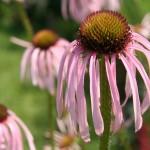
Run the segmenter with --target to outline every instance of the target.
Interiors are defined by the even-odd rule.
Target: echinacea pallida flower
[[[84,91],[84,79],[86,71],[87,65],[89,68],[89,77],[90,81],[89,85],[90,91],[91,107],[94,127],[97,135],[101,135],[104,130],[104,126],[103,117],[101,113],[101,98],[100,87],[100,82],[101,84],[100,77],[101,75],[99,61],[100,63],[102,56],[105,60],[106,73],[110,89],[111,94],[111,98],[112,108],[110,111],[112,112],[112,131],[117,131],[121,127],[123,120],[123,114],[120,99],[120,95],[118,90],[116,74],[116,60],[120,60],[122,63],[126,71],[128,81],[126,84],[126,99],[128,99],[131,95],[133,100],[133,105],[135,125],[135,131],[137,131],[141,128],[142,124],[142,114],[149,108],[150,104],[150,79],[143,66],[136,56],[136,51],[143,53],[147,59],[150,59],[150,42],[142,36],[132,31],[129,26],[125,18],[120,14],[116,12],[112,11],[100,11],[90,14],[81,24],[79,30],[79,35],[77,39],[71,43],[70,47],[72,50],[68,54],[67,52],[63,55],[59,69],[58,83],[57,92],[57,107],[58,115],[61,116],[63,111],[63,106],[67,107],[67,108],[71,115],[72,120],[74,124],[79,130],[81,136],[83,140],[87,142],[90,141],[89,128],[87,118],[87,112],[86,99]],[[144,101],[140,101],[138,87],[136,79],[136,69],[142,77],[146,88]],[[67,85],[65,92],[65,97],[63,97],[63,87],[64,65],[67,65],[66,81]]]
[[[75,21],[79,22],[83,21],[83,18],[84,20],[86,16],[95,11],[101,10],[104,9],[119,10],[120,6],[120,4],[119,0],[61,0],[61,6],[62,14],[65,19],[69,18],[67,17],[69,16],[75,20]]]
[[[55,140],[54,148],[55,150],[59,149],[64,150],[81,150],[81,148],[77,142],[78,142],[77,139],[78,138],[74,133],[74,125],[72,123],[71,118],[69,114],[66,115],[62,118],[61,119],[57,118],[57,124],[59,131],[55,131],[52,133],[54,133],[53,137],[54,135],[54,142]],[[44,148],[44,150],[50,150],[52,149],[50,145],[46,145]]]
[[[26,138],[29,146],[29,150],[36,150],[34,143],[33,138],[29,130],[26,126],[22,121],[21,119],[16,116],[13,112],[9,110],[4,106],[0,104],[0,150],[22,150],[24,149],[23,142],[23,135]],[[24,133],[21,132],[23,131]]]
[[[43,89],[47,88],[52,95],[55,93],[55,79],[57,76],[58,68],[61,58],[63,54],[66,50],[66,46],[70,43],[68,41],[62,38],[58,37],[58,35],[54,32],[50,30],[42,30],[38,32],[37,32],[33,38],[31,43],[23,41],[13,38],[12,39],[13,42],[19,45],[26,47],[26,49],[23,55],[21,62],[21,78],[23,81],[26,77],[30,77],[33,85],[38,86]]]

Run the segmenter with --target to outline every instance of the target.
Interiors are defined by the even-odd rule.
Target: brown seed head
[[[60,142],[59,145],[60,148],[65,148],[71,146],[73,144],[75,137],[70,135],[64,135],[64,136]]]
[[[41,49],[45,49],[50,48],[48,47],[54,44],[55,44],[58,39],[58,35],[52,31],[50,30],[42,30],[38,32],[37,32],[33,38],[33,40],[32,41],[34,46],[36,47],[40,47]]]
[[[90,51],[94,51],[100,54],[111,54],[119,52],[123,50],[130,41],[131,37],[130,27],[129,26],[126,20],[122,15],[117,12],[111,11],[98,11],[89,15],[81,24],[79,30],[79,34],[78,38],[79,44],[85,48],[83,49]]]

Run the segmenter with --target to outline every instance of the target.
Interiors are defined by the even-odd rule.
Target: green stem
[[[100,138],[100,145],[99,149],[102,150],[109,150],[109,144],[110,132],[111,116],[111,98],[109,85],[106,73],[105,62],[105,60],[103,56],[100,60],[100,85],[101,89],[100,94],[101,92],[101,112],[103,117],[104,123],[104,132],[102,136]]]
[[[85,142],[82,141],[84,140],[80,140],[79,144],[81,148],[81,150],[85,150]]]
[[[53,133],[55,126],[55,120],[56,122],[55,117],[55,108],[54,110],[55,104],[55,100],[53,96],[52,96],[48,93],[49,94],[48,99],[48,105],[49,103],[48,108],[49,114],[48,112],[49,116],[48,114],[49,125],[50,139],[50,143],[52,146],[52,150],[54,149],[54,133]]]
[[[27,33],[29,40],[31,40],[33,36],[33,30],[32,25],[29,18],[23,5],[21,2],[16,2],[16,4],[20,17],[21,20]]]

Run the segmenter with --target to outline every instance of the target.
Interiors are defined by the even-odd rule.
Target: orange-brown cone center
[[[95,12],[88,16],[81,24],[79,30],[79,35],[78,39],[80,44],[87,50],[92,51],[96,51],[97,53],[104,54],[110,54],[114,53],[119,52],[124,49],[127,44],[129,43],[131,35],[130,28],[126,20],[122,15],[117,12],[109,11],[97,11],[99,12]]]
[[[33,40],[32,41],[34,46],[36,47],[40,47],[42,49],[46,49],[50,47],[51,45],[55,44],[58,39],[58,35],[52,31],[50,30],[42,30],[38,32],[37,32],[33,38]]]

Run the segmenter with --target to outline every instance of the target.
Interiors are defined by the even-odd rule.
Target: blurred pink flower
[[[98,11],[88,16],[81,24],[79,30],[79,35],[78,39],[72,42],[71,46],[72,52],[67,53],[67,52],[63,55],[59,69],[58,83],[57,94],[57,107],[58,115],[61,116],[63,111],[63,106],[67,107],[67,108],[71,115],[72,120],[75,126],[79,126],[79,131],[82,138],[86,142],[90,141],[89,128],[87,118],[87,112],[86,99],[84,91],[84,81],[86,69],[86,66],[89,66],[90,89],[91,105],[93,120],[95,131],[97,135],[102,135],[104,128],[103,120],[100,109],[101,105],[100,97],[101,99],[100,87],[100,81],[100,74],[101,74],[100,70],[99,61],[101,61],[101,57],[104,57],[105,61],[106,72],[111,93],[112,103],[112,113],[114,117],[112,117],[112,128],[113,132],[117,131],[121,127],[123,120],[123,114],[120,99],[117,83],[116,65],[116,61],[119,60],[121,61],[126,70],[128,80],[127,80],[125,88],[126,96],[126,102],[131,95],[133,99],[133,105],[135,125],[135,131],[137,131],[141,128],[143,120],[142,119],[142,114],[149,108],[150,104],[150,79],[143,66],[136,56],[135,52],[138,51],[142,53],[146,56],[147,60],[150,59],[150,42],[142,36],[132,31],[129,26],[125,18],[116,12],[110,11]],[[136,70],[138,71],[142,78],[146,87],[145,97],[141,104],[140,102],[139,93],[136,78]],[[67,65],[67,69],[66,80],[67,85],[64,99],[63,94],[63,87],[64,65]]]
[[[29,150],[36,150],[34,143],[33,138],[29,130],[26,126],[12,111],[9,110],[8,111],[6,107],[0,104],[0,150],[23,150],[23,142],[24,140],[22,138],[22,131],[24,131],[24,135],[26,138],[29,145]]]
[[[31,78],[32,82],[33,85],[38,86],[43,89],[47,88],[52,95],[55,93],[55,79],[57,76],[58,69],[61,57],[66,50],[66,48],[69,43],[68,41],[62,38],[59,38],[53,31],[47,30],[42,30],[38,32],[37,32],[33,38],[32,42],[28,42],[14,38],[11,39],[13,42],[26,48],[21,61],[21,70],[20,75],[21,73],[21,79],[24,80],[26,76],[27,77]]]
[[[120,4],[119,0],[62,0],[61,8],[63,17],[66,19],[69,17],[67,16],[69,16],[75,20],[75,21],[80,22],[84,19],[85,19],[86,16],[95,11],[104,9],[119,10],[120,6]]]
[[[63,117],[64,118],[58,119],[57,117],[57,124],[59,131],[54,131],[53,134],[55,143],[54,145],[54,149],[57,150],[67,150],[65,149],[70,150],[81,150],[81,148],[77,142],[78,142],[77,138],[79,138],[74,134],[75,132],[75,128],[73,124],[72,123],[71,118],[69,114],[68,114]],[[52,147],[50,145],[46,145],[45,147],[44,145],[44,150],[52,150]]]

